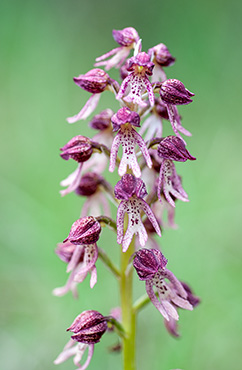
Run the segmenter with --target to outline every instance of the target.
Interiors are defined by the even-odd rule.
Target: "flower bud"
[[[110,79],[109,75],[104,71],[100,69],[96,68],[89,71],[85,74],[73,78],[74,82],[80,87],[86,91],[96,94],[97,93],[102,93],[107,87],[109,85]]]
[[[139,38],[139,36],[137,32],[134,28],[130,27],[126,28],[122,29],[124,30],[113,30],[112,33],[114,39],[119,45],[124,46],[131,46],[134,42],[138,42]]]
[[[190,97],[196,95],[186,89],[183,83],[176,79],[169,79],[162,83],[160,91],[160,95],[163,101],[168,104],[177,105],[184,105],[192,102],[192,100]]]
[[[167,109],[164,103],[159,99],[155,99],[155,109],[157,113],[160,117],[164,119],[169,120],[169,117]]]
[[[125,124],[128,123],[132,124],[133,126],[140,127],[140,118],[139,114],[133,111],[132,111],[127,107],[121,107],[123,108],[119,109],[117,113],[113,115],[111,119],[113,126],[113,130],[117,132],[120,127],[120,126]]]
[[[78,195],[83,196],[90,196],[96,193],[98,187],[103,179],[101,176],[96,173],[93,172],[92,174],[91,172],[83,175],[82,177],[79,185],[75,191]]]
[[[183,140],[178,137],[174,136],[167,136],[160,142],[157,149],[159,157],[175,161],[184,162],[188,160],[196,160],[196,158],[192,156],[189,152],[185,147]]]
[[[68,160],[71,158],[79,163],[87,161],[91,156],[93,152],[91,141],[89,138],[79,135],[74,137],[73,137],[65,146],[60,149],[62,152],[60,155],[63,159]]]
[[[115,197],[122,200],[127,200],[135,194],[139,198],[144,198],[147,194],[146,188],[144,182],[139,178],[134,177],[132,174],[125,174],[122,178],[116,185],[114,189]]]
[[[102,336],[107,330],[107,324],[106,319],[103,315],[96,311],[92,310],[88,310],[81,313],[74,321],[71,326],[66,330],[75,333],[71,338],[76,341],[87,344],[94,344],[99,342]]]
[[[133,71],[138,70],[140,73],[143,69],[143,73],[150,76],[152,75],[152,72],[154,67],[154,63],[150,61],[150,57],[147,53],[143,52],[140,52],[135,56],[128,59],[126,69],[127,67],[127,71]]]
[[[90,127],[101,131],[107,129],[111,124],[111,117],[113,116],[114,112],[110,109],[106,109],[101,112],[93,117],[89,124]]]
[[[174,56],[173,58],[165,44],[161,43],[148,50],[148,54],[151,56],[153,55],[156,63],[163,67],[165,67],[173,65],[175,61],[175,60]]]
[[[166,267],[167,261],[166,259],[158,249],[140,249],[139,251],[135,253],[135,257],[133,261],[133,265],[141,281],[142,280],[149,280],[153,278],[159,269],[163,269]]]
[[[95,218],[91,216],[87,216],[79,219],[73,223],[69,235],[63,242],[66,242],[67,240],[73,244],[78,245],[88,245],[96,243],[98,241],[100,232],[101,232],[101,227],[99,223]]]

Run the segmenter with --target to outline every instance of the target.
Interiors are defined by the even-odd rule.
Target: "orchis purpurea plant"
[[[71,123],[86,119],[96,110],[101,94],[109,90],[121,106],[115,113],[109,108],[95,114],[89,122],[90,128],[100,131],[90,139],[78,134],[61,148],[61,157],[66,160],[75,160],[78,164],[77,169],[60,183],[66,188],[60,192],[62,196],[74,191],[77,196],[86,197],[80,216],[73,224],[67,238],[57,246],[56,253],[67,265],[68,280],[64,286],[53,291],[56,296],[61,296],[71,291],[74,297],[78,297],[77,285],[90,275],[90,289],[96,285],[98,276],[96,262],[98,258],[108,267],[119,285],[120,297],[120,307],[109,308],[111,314],[106,317],[94,310],[84,311],[77,317],[69,329],[73,334],[64,349],[54,362],[58,364],[73,356],[74,363],[78,369],[84,370],[89,366],[95,345],[106,331],[115,331],[120,338],[117,348],[123,352],[123,370],[136,370],[135,351],[135,343],[137,315],[150,301],[163,317],[167,331],[175,337],[179,335],[177,324],[180,309],[191,310],[199,304],[199,298],[195,297],[189,285],[178,278],[167,267],[167,260],[160,250],[158,238],[166,227],[175,228],[174,216],[177,200],[188,202],[188,196],[182,185],[182,177],[176,172],[175,161],[184,162],[197,159],[186,150],[186,143],[181,134],[191,136],[190,132],[183,128],[177,106],[191,103],[193,94],[178,79],[167,79],[164,69],[176,62],[167,47],[162,43],[150,48],[147,53],[142,50],[142,43],[137,31],[131,27],[121,30],[113,30],[113,38],[120,45],[96,59],[95,68],[74,78],[74,82],[91,95],[79,113],[67,119]],[[116,234],[117,246],[120,250],[120,260],[119,265],[112,260],[100,244],[99,237],[105,224]],[[133,302],[133,278],[135,270],[139,279],[145,281],[146,294]],[[120,180],[113,184],[105,179],[105,170],[118,173]],[[170,122],[175,135],[163,136],[163,120]],[[113,68],[119,68],[121,78],[119,82],[111,78],[107,72]],[[116,205],[116,214],[112,214],[109,201]],[[82,361],[82,357],[87,348],[88,352],[86,361]],[[102,65],[106,71],[99,69]]]

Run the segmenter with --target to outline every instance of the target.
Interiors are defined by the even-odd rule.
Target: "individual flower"
[[[132,112],[128,107],[122,107],[112,118],[112,120],[114,131],[118,131],[117,135],[113,141],[111,149],[110,162],[109,171],[113,172],[115,168],[118,151],[120,145],[122,145],[123,153],[121,161],[119,167],[118,172],[120,176],[124,175],[126,173],[127,165],[131,168],[133,172],[136,177],[140,177],[141,173],[140,168],[137,161],[135,150],[135,146],[138,145],[147,163],[148,167],[152,168],[152,162],[145,143],[141,136],[137,133],[133,126],[140,127],[140,118],[137,112]]]
[[[71,339],[64,348],[61,353],[54,362],[54,364],[59,364],[65,361],[70,357],[74,356],[73,360],[75,365],[81,370],[85,370],[89,365],[93,355],[94,349],[94,344],[98,343],[103,335],[107,329],[107,319],[97,311],[92,310],[88,310],[81,313],[74,321],[71,326],[66,330],[73,332]],[[84,353],[88,348],[88,355],[85,363],[81,365],[81,361]]]
[[[76,115],[72,117],[67,118],[68,123],[73,123],[79,120],[83,120],[87,118],[95,109],[98,103],[100,98],[100,94],[106,90],[114,91],[118,90],[119,86],[117,82],[109,77],[109,75],[104,71],[100,69],[92,69],[85,74],[77,76],[73,79],[77,86],[78,86],[92,94],[91,96],[80,112]]]
[[[175,337],[179,337],[178,326],[177,321],[170,317],[168,322],[165,318],[164,321],[164,323],[167,330],[171,335]],[[180,281],[180,282],[187,293],[187,299],[189,303],[193,306],[193,308],[197,306],[200,302],[200,299],[194,295],[190,287],[190,286],[185,283]],[[176,304],[175,307],[177,307]]]
[[[141,246],[144,246],[148,238],[146,230],[142,222],[140,212],[143,211],[151,222],[158,235],[161,236],[161,232],[157,221],[153,213],[147,203],[143,199],[147,194],[144,182],[141,179],[137,178],[130,174],[125,174],[122,178],[115,186],[115,197],[121,200],[121,204],[120,202],[117,213],[117,240],[118,244],[122,244],[123,252],[127,250],[134,234],[139,234],[139,241]],[[128,224],[127,229],[124,236],[124,216],[126,212],[128,216]]]
[[[81,179],[79,184],[75,191],[77,195],[81,196],[85,196],[88,198],[85,202],[82,207],[81,217],[87,216],[89,213],[93,216],[100,216],[102,207],[104,215],[110,216],[110,209],[109,204],[104,194],[103,195],[103,190],[108,187],[108,184],[103,177],[98,174],[94,172],[89,172],[84,174]]]
[[[88,216],[79,219],[73,223],[68,237],[64,241],[58,245],[56,252],[62,260],[68,263],[67,267],[67,271],[70,275],[66,285],[60,288],[54,289],[53,294],[59,296],[66,294],[70,289],[74,296],[77,296],[76,285],[85,279],[88,273],[91,273],[90,286],[92,289],[97,281],[97,273],[95,264],[98,257],[98,250],[96,242],[98,241],[101,230],[101,227],[98,221],[92,216]]]
[[[92,143],[90,139],[83,136],[79,135],[72,138],[65,146],[60,149],[63,152],[59,155],[66,160],[72,159],[79,163],[77,169],[64,180],[61,182],[61,186],[66,186],[66,189],[60,191],[61,195],[63,196],[75,190],[80,182],[83,164],[85,162],[90,159],[93,153]]]
[[[163,67],[167,67],[173,65],[175,61],[175,59],[170,53],[166,45],[162,43],[161,43],[148,50],[148,55],[150,55],[151,59],[151,61],[155,64],[152,77],[152,82],[156,81],[160,81],[162,82],[166,80],[166,75],[163,69]]]
[[[127,102],[137,104],[142,107],[146,107],[147,105],[142,99],[142,95],[146,90],[149,98],[150,106],[154,106],[154,95],[152,86],[147,76],[151,76],[154,65],[150,60],[150,56],[145,52],[141,52],[136,55],[130,58],[127,62],[126,68],[130,73],[123,81],[116,97],[117,100],[123,99]],[[125,94],[129,86],[130,89],[128,95],[123,98]]]
[[[191,133],[182,127],[179,114],[176,105],[185,105],[191,103],[192,101],[191,97],[195,95],[185,88],[184,84],[180,81],[176,79],[169,79],[164,82],[161,85],[160,91],[160,95],[162,100],[166,105],[169,117],[174,133],[179,137],[181,137],[179,131],[187,136],[191,136]]]
[[[179,317],[176,309],[174,305],[191,311],[193,308],[188,299],[188,295],[183,286],[173,273],[166,268],[167,260],[159,249],[141,249],[135,253],[133,263],[140,280],[144,280],[146,283],[146,290],[150,300],[168,322],[171,318],[177,321]],[[155,286],[159,299],[157,297],[153,289]],[[165,279],[169,279],[169,284],[167,283]]]
[[[109,52],[97,58],[96,57],[96,62],[95,66],[105,66],[105,70],[109,70],[114,67],[119,68],[123,64],[125,60],[129,55],[131,49],[135,49],[136,44],[139,40],[139,36],[136,30],[131,27],[129,27],[122,30],[113,30],[113,37],[116,42],[120,45],[120,47],[113,49]],[[110,60],[104,60],[110,57],[112,57]]]
[[[175,203],[172,197],[179,199],[186,202],[189,201],[187,193],[184,190],[181,183],[181,179],[178,175],[175,168],[174,161],[184,162],[188,160],[195,160],[196,158],[189,153],[185,147],[184,141],[178,137],[172,136],[168,136],[162,140],[158,146],[157,151],[158,155],[162,160],[161,164],[157,191],[159,200],[162,202],[161,195],[163,191],[164,196],[171,206],[175,207]]]

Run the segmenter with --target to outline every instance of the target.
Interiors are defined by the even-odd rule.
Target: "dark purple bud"
[[[187,299],[192,306],[195,307],[200,303],[200,298],[194,295],[190,287],[190,286],[183,282],[181,282],[181,283],[183,287],[187,293]]]
[[[162,83],[160,91],[160,95],[163,101],[168,104],[177,105],[184,105],[192,102],[192,100],[190,97],[196,95],[186,89],[183,83],[176,79],[169,79]]]
[[[94,129],[101,130],[101,131],[107,129],[111,124],[111,117],[113,116],[114,112],[110,109],[106,109],[101,112],[93,117],[89,124],[90,127]]]
[[[163,269],[166,267],[167,261],[166,259],[159,250],[153,249],[146,249],[144,248],[135,253],[135,256],[133,261],[133,265],[141,281],[142,280],[149,280],[153,278],[159,269]]]
[[[55,253],[58,255],[61,260],[67,263],[69,263],[76,248],[77,247],[73,244],[67,241],[67,242],[58,244],[56,250],[55,248]],[[83,248],[83,252],[80,257],[80,261],[78,263],[82,261],[84,256],[84,250]]]
[[[97,190],[99,186],[103,179],[101,176],[96,173],[93,172],[92,174],[91,172],[83,175],[82,177],[79,185],[75,191],[78,195],[83,196],[90,196],[96,193]]]
[[[62,152],[60,155],[63,159],[68,160],[71,158],[79,163],[87,161],[91,156],[93,152],[91,140],[89,138],[79,135],[74,137],[65,145],[65,146],[60,149]]]
[[[123,108],[119,109],[117,113],[113,115],[111,119],[113,126],[113,131],[118,131],[121,125],[126,125],[124,124],[129,123],[132,125],[136,127],[140,127],[140,118],[139,114],[133,111],[132,111],[127,107],[121,107]]]
[[[136,55],[136,56],[129,58],[127,62],[127,67],[126,67],[128,71],[137,71],[135,72],[146,74],[150,76],[152,75],[152,72],[154,67],[154,63],[150,61],[150,57],[147,53],[143,52],[141,52]]]
[[[139,38],[139,36],[137,32],[134,28],[130,27],[126,28],[122,29],[124,30],[113,30],[112,32],[114,40],[120,45],[123,46],[131,46],[134,42],[138,42]]]
[[[156,63],[163,67],[171,66],[175,62],[175,58],[173,57],[172,56],[169,51],[165,44],[161,43],[148,50],[148,54],[151,56],[154,55],[154,59]]]
[[[185,147],[183,140],[176,136],[169,136],[165,138],[159,143],[159,144],[157,149],[159,157],[175,161],[184,162],[188,160],[196,160],[196,158],[192,156],[189,152]]]
[[[101,227],[99,223],[95,218],[91,216],[87,216],[79,219],[73,223],[69,235],[63,242],[69,241],[70,242],[76,245],[88,245],[96,243],[98,241],[100,232],[101,232]]]
[[[87,91],[94,94],[101,93],[106,89],[110,82],[110,78],[108,74],[104,71],[96,68],[89,71],[85,74],[73,78],[74,82],[80,87],[86,91]]]
[[[106,318],[98,312],[93,310],[89,310],[81,313],[74,321],[71,326],[66,330],[75,333],[71,338],[76,341],[87,344],[94,344],[99,342],[102,336],[107,330],[107,325]]]
[[[157,113],[160,117],[164,119],[169,120],[169,117],[168,112],[166,106],[161,100],[156,98],[155,101],[155,108]]]
[[[125,174],[122,178],[116,185],[114,189],[115,197],[122,200],[127,200],[135,194],[138,198],[144,198],[147,194],[144,182],[140,179],[135,177],[131,174]]]

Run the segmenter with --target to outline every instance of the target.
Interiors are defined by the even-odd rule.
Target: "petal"
[[[85,247],[84,258],[83,262],[80,267],[76,273],[75,278],[74,280],[77,281],[82,281],[83,276],[86,276],[87,273],[91,271],[91,270],[94,266],[97,260],[98,256],[98,249],[96,243],[95,244],[87,245]]]
[[[132,128],[132,132],[135,138],[135,140],[138,146],[139,146],[149,168],[152,168],[152,161],[146,145],[144,141],[140,135],[133,129]]]
[[[100,93],[98,94],[93,94],[88,100],[80,112],[72,117],[68,117],[67,120],[67,122],[71,124],[76,122],[79,120],[85,120],[95,109],[96,108],[100,98],[101,94]]]
[[[66,348],[67,346],[65,346],[63,350],[58,356],[55,360],[54,363],[56,365],[57,365],[65,361],[76,354],[77,350],[76,346],[72,346],[68,348]],[[70,344],[73,345],[74,341],[72,340],[67,343],[68,346]]]
[[[110,160],[109,171],[112,172],[115,170],[117,154],[118,154],[118,150],[121,142],[121,135],[119,131],[113,141],[110,153]]]
[[[124,228],[124,216],[126,207],[125,206],[125,202],[123,201],[122,200],[118,207],[117,214],[117,243],[120,244],[122,243]]]
[[[94,287],[97,282],[97,271],[95,266],[94,265],[90,272],[91,273],[90,286],[92,288]]]
[[[141,207],[149,219],[153,226],[157,234],[161,237],[161,233],[159,225],[151,209],[147,203],[143,200],[140,199]]]
[[[76,247],[73,253],[70,261],[67,266],[66,272],[68,273],[74,269],[77,265],[78,263],[83,250],[83,247],[78,245],[76,245]]]
[[[130,228],[127,228],[127,229],[122,241],[123,252],[126,252],[132,240],[134,234]]]
[[[89,344],[88,347],[89,347],[88,356],[85,363],[83,363],[85,364],[78,369],[80,370],[85,370],[89,365],[93,355],[94,351],[94,344]]]
[[[177,321],[179,318],[179,316],[175,308],[169,301],[165,300],[163,300],[162,303],[165,309],[169,316],[170,317]]]
[[[152,86],[148,78],[146,76],[143,81],[145,86],[148,93],[150,104],[151,107],[155,106],[154,105],[155,100],[154,99],[154,94]]]
[[[122,83],[119,91],[116,97],[117,100],[120,100],[123,96],[124,95],[129,84],[131,80],[132,76],[132,74],[131,74],[127,76]]]
[[[166,320],[169,321],[169,317],[166,311],[161,303],[156,296],[153,290],[153,289],[151,281],[146,281],[146,291],[150,299],[153,304]]]
[[[177,291],[180,296],[184,298],[187,298],[187,293],[183,287],[181,283],[171,271],[167,269],[164,270],[163,276],[169,280]]]
[[[172,302],[173,302],[178,306],[184,309],[191,310],[193,310],[193,306],[186,300],[178,296],[174,296],[176,297],[172,298]]]
[[[81,180],[82,174],[82,170],[83,162],[79,164],[77,170],[72,174],[65,180],[64,181],[72,179],[72,183],[65,189],[60,191],[61,196],[64,196],[71,192],[73,192],[79,185]],[[74,176],[71,176],[75,174],[75,178]],[[63,184],[63,181],[60,183]]]

